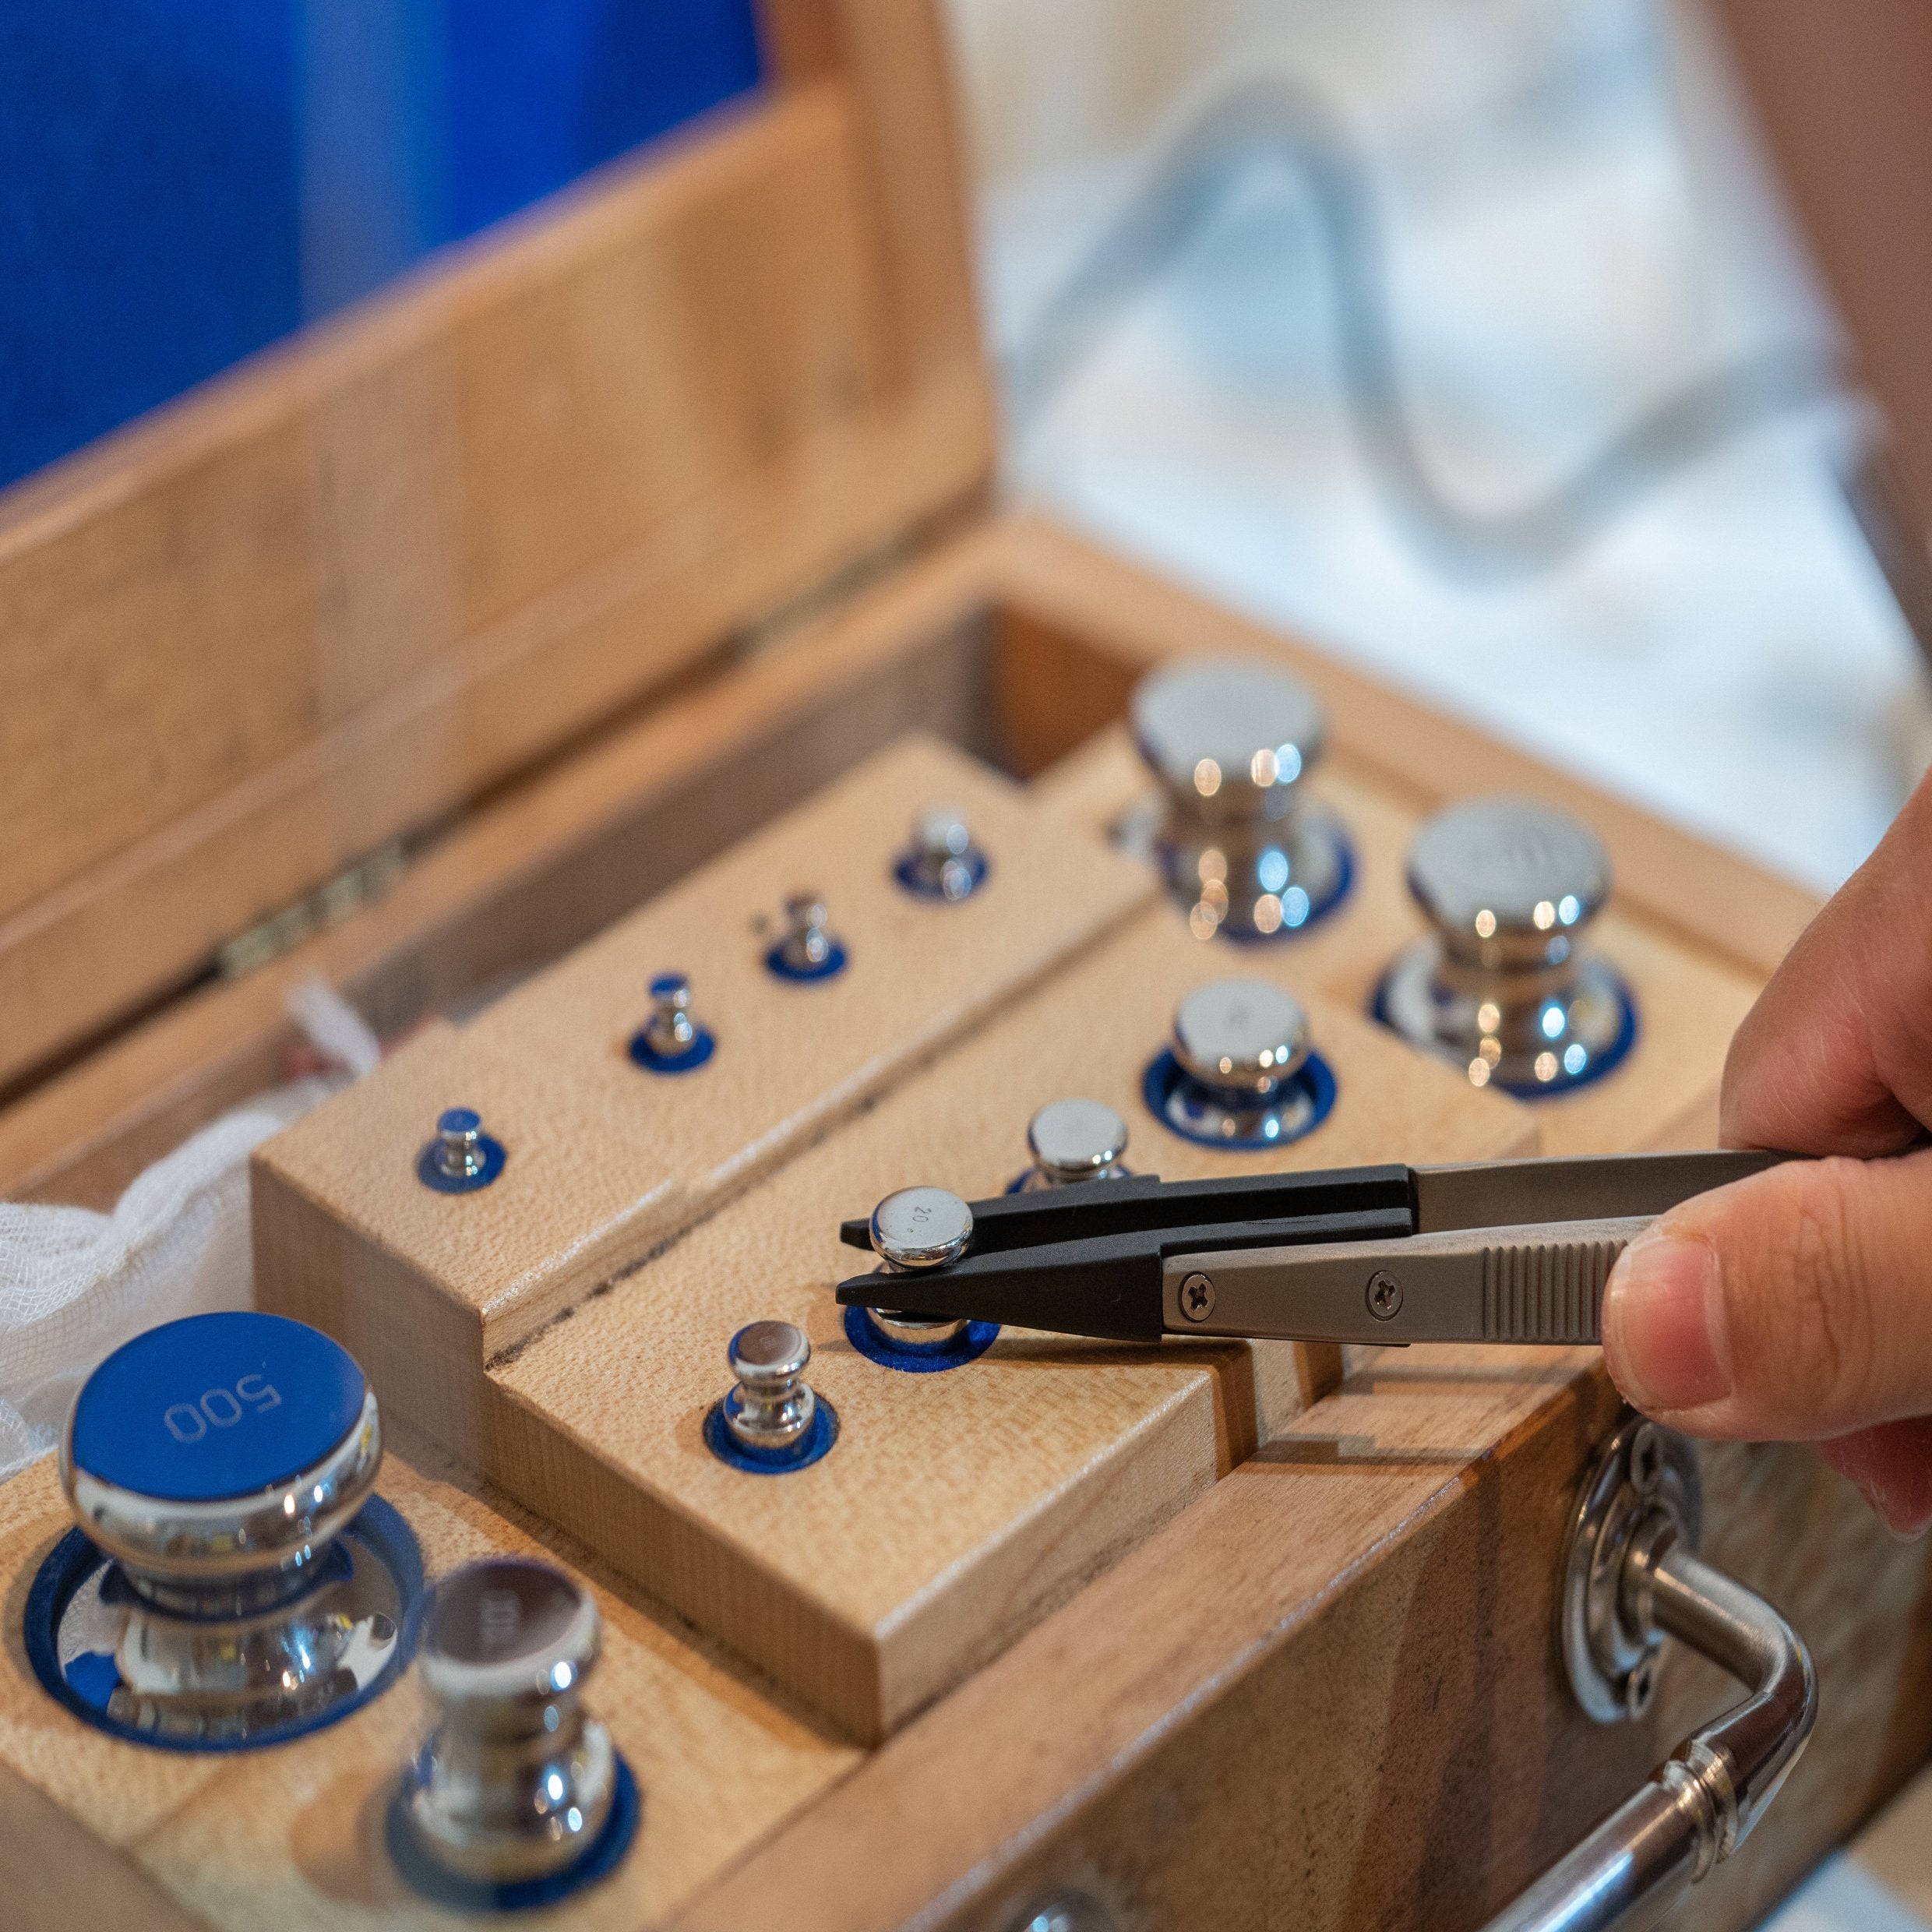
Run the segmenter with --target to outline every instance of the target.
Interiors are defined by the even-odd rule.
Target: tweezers
[[[963,1252],[936,1266],[857,1275],[838,1285],[838,1302],[942,1320],[969,1320],[1081,1336],[1147,1342],[1172,1334],[1395,1345],[1432,1342],[1580,1345],[1599,1341],[1602,1291],[1618,1255],[1662,1213],[1695,1195],[1747,1176],[1789,1156],[1774,1153],[1709,1151],[1409,1166],[1400,1165],[1176,1182],[1144,1176],[1091,1181],[972,1202]],[[873,1246],[873,1218],[844,1222],[841,1240],[858,1248]]]

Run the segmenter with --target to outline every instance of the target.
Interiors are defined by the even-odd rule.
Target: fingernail
[[[1601,1314],[1604,1345],[1612,1377],[1628,1400],[1648,1412],[1691,1409],[1722,1398],[1729,1390],[1718,1257],[1708,1243],[1652,1232],[1638,1237],[1620,1258],[1606,1286]]]

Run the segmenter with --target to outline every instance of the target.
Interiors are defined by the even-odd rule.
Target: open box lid
[[[0,1093],[201,974],[234,937],[569,741],[785,604],[984,490],[994,454],[993,409],[973,302],[962,177],[941,26],[930,0],[760,0],[768,79],[755,95],[463,245],[366,303],[259,355],[0,497]]]

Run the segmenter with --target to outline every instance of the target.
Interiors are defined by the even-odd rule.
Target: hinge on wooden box
[[[316,933],[330,928],[362,906],[383,896],[401,873],[405,863],[405,847],[400,838],[385,844],[288,907],[253,926],[221,947],[216,961],[219,976],[224,980],[238,979],[256,970]]]

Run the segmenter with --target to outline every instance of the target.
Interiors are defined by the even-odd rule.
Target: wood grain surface
[[[523,1348],[491,1374],[485,1468],[543,1515],[568,1528],[858,1737],[876,1740],[954,1683],[1248,1454],[1337,1371],[1336,1352],[1272,1345],[1128,1351],[1010,1331],[981,1359],[938,1375],[895,1373],[852,1347],[830,1290],[866,1260],[837,1242],[837,1223],[898,1186],[931,1182],[973,1198],[999,1193],[1028,1165],[1024,1128],[1037,1106],[1073,1094],[1107,1101],[1130,1123],[1135,1165],[1172,1176],[1382,1160],[1475,1158],[1534,1151],[1534,1127],[1521,1109],[1412,1058],[1365,1021],[1318,1007],[1315,1033],[1340,1084],[1331,1118],[1301,1143],[1258,1156],[1200,1147],[1159,1126],[1141,1105],[1139,1081],[1180,996],[1226,965],[1222,949],[1200,947],[1162,906],[1062,973],[943,1061]],[[729,1385],[724,1345],[738,1327],[765,1317],[795,1322],[813,1341],[812,1382],[841,1416],[841,1439],[823,1462],[780,1480],[749,1475],[717,1462],[702,1440],[703,1416]],[[1284,948],[1266,961],[1271,975],[1289,968]]]
[[[391,894],[248,980],[194,992],[0,1111],[0,1186],[104,1206],[141,1166],[214,1112],[268,1081],[290,1031],[281,999],[294,978],[316,971],[345,986],[387,1028],[545,961],[908,724],[923,719],[1028,774],[1056,766],[1050,784],[1111,784],[1117,756],[1102,745],[1090,763],[1079,748],[1120,716],[1136,676],[1166,650],[1271,653],[1320,683],[1336,711],[1329,777],[1350,774],[1412,818],[1467,791],[1506,787],[1580,810],[1611,844],[1625,910],[1746,978],[1766,975],[1816,905],[1796,889],[1574,782],[1479,732],[1338,669],[1309,647],[1258,626],[1035,518],[976,524],[744,662],[723,665],[658,711],[620,725],[563,767],[531,778],[426,848]],[[1391,737],[1427,753],[1406,770],[1389,762]]]
[[[257,1152],[252,1187],[259,1299],[335,1332],[363,1360],[385,1400],[473,1456],[478,1380],[484,1360],[527,1337],[734,1190],[746,1186],[1150,897],[1145,870],[1066,823],[1032,812],[1017,786],[936,740],[915,735],[877,756],[458,1031],[438,1026]],[[946,800],[964,806],[992,859],[985,886],[957,905],[914,898],[891,876],[917,809]],[[650,1014],[649,980],[668,969],[690,973],[697,1014],[719,1042],[711,1062],[689,1076],[658,1077],[631,1062],[626,1042]],[[503,1176],[486,1190],[453,1197],[422,1186],[414,1165],[442,1109],[473,1106],[509,1152]],[[820,982],[788,982],[767,969],[784,895],[802,887],[823,890],[850,959],[844,972]]]
[[[428,823],[795,596],[978,490],[992,461],[989,391],[977,351],[955,154],[936,24],[925,9],[851,2],[840,7],[837,71],[776,90],[563,192],[333,321],[273,349],[15,491],[0,506],[0,746],[14,784],[0,843],[0,1081],[193,976],[224,943],[396,834]]]
[[[396,1772],[433,1724],[433,1712],[414,1673],[342,1722],[264,1753],[188,1754],[150,1750],[100,1733],[52,1703],[28,1671],[20,1643],[21,1611],[34,1568],[70,1521],[49,1459],[0,1488],[0,1570],[7,1577],[7,1636],[0,1664],[0,1842],[11,1846],[5,1923],[25,1932],[77,1925],[86,1907],[129,1910],[132,1916],[97,1921],[252,1932],[257,1927],[425,1928],[477,1922],[421,1900],[397,1874],[382,1846],[383,1815]],[[637,1842],[612,1879],[545,1916],[545,1923],[599,1930],[658,1923],[794,1810],[832,1786],[857,1754],[737,1679],[586,1555],[464,1476],[430,1447],[405,1440],[387,1458],[379,1489],[410,1521],[432,1578],[487,1553],[533,1554],[573,1570],[592,1585],[603,1619],[603,1652],[583,1697],[632,1765],[644,1796]],[[19,1827],[51,1813],[53,1828],[35,1842]]]
[[[1593,1352],[1419,1349],[1377,1357],[1193,1507],[920,1720],[679,1916],[679,1932],[724,1932],[782,1881],[797,1932],[873,1932],[905,1926],[1007,1932],[1047,1899],[1084,1893],[1125,1928],[1474,1927],[1481,1924],[1639,1783],[1682,1734],[1738,1695],[1713,1669],[1672,1654],[1651,1717],[1641,1726],[1597,1727],[1571,1701],[1552,1643],[1557,1560],[1571,1496],[1618,1412]],[[1759,1832],[1694,1896],[1684,1923],[1740,1932],[1907,1776],[1932,1742],[1932,1586],[1925,1546],[1898,1543],[1806,1449],[1704,1451],[1708,1554],[1779,1605],[1814,1645],[1822,1713],[1809,1748]]]

